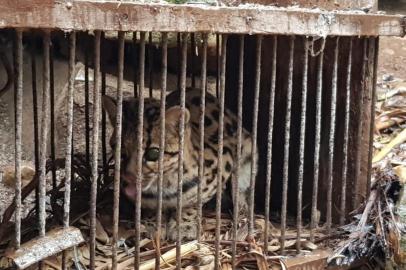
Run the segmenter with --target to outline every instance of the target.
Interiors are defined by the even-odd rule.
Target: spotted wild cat
[[[199,179],[198,175],[199,147],[200,89],[188,89],[186,93],[184,160],[183,201],[181,232],[182,238],[191,239],[196,237],[197,194]],[[142,208],[152,210],[157,209],[157,193],[160,134],[160,100],[146,98],[144,108],[143,149]],[[168,94],[165,114],[166,124],[164,159],[163,202],[164,211],[170,211],[176,209],[178,176],[179,122],[181,111],[179,104],[179,91]],[[202,202],[206,203],[215,196],[217,185],[217,160],[219,116],[220,107],[216,98],[210,94],[206,94],[204,150],[204,177],[202,181]],[[123,191],[130,199],[135,197],[136,191],[135,186],[136,164],[137,118],[138,102],[134,97],[123,102],[122,150],[123,157],[122,178],[127,184]],[[231,175],[236,165],[237,125],[237,117],[225,108],[224,119],[223,183],[225,187],[227,181],[231,180]],[[240,195],[239,204],[242,213],[246,213],[248,209],[248,189],[250,180],[251,164],[251,137],[247,131],[243,129],[242,140],[242,151],[239,184]],[[116,118],[116,104],[113,98],[103,96],[103,107],[108,113],[111,122],[114,123]],[[171,215],[167,223],[167,236],[172,240],[176,239],[176,226],[175,215]],[[113,148],[115,135],[113,134],[111,141]]]

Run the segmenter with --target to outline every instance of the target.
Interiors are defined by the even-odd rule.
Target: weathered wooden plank
[[[20,0],[16,1],[2,0],[0,12],[0,28],[10,27],[23,28],[53,28],[67,30],[89,30],[152,31],[206,32],[262,34],[290,34],[323,36],[332,35],[363,35],[367,36],[388,35],[404,36],[404,18],[400,16],[378,15],[373,15],[354,12],[329,12],[316,9],[283,8],[248,5],[237,7],[220,7],[197,5],[141,4],[132,2],[100,1],[88,0],[84,1],[28,0]]]
[[[84,242],[84,239],[79,229],[74,227],[70,227],[66,228],[57,228],[50,231],[43,237],[39,237],[31,240],[25,243],[17,250],[6,255],[6,257],[11,259],[18,268],[19,269],[24,269],[46,258],[55,254]]]

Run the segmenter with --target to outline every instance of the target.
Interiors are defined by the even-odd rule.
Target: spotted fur
[[[199,179],[198,174],[200,129],[199,131],[201,94],[199,89],[188,89],[186,97],[184,159],[184,172],[182,200],[183,206],[182,226],[181,230],[183,238],[191,239],[196,237],[197,192],[200,181],[202,188],[202,202],[206,203],[215,196],[217,187],[218,161],[217,157],[218,145],[218,135],[220,107],[216,98],[210,94],[206,94],[204,146],[204,179]],[[178,179],[179,123],[181,112],[179,105],[179,91],[170,93],[167,97],[166,112],[164,163],[163,198],[163,209],[169,211],[176,209]],[[144,154],[142,172],[142,209],[157,209],[158,161],[149,161],[144,157],[147,150],[153,148],[159,148],[160,142],[160,104],[158,99],[145,99],[144,108],[143,144],[142,150]],[[136,140],[138,100],[133,98],[123,101],[123,125],[122,142],[123,164],[122,178],[128,184],[124,191],[130,199],[134,199],[135,193],[135,176],[137,172],[136,160],[137,156]],[[224,138],[222,179],[224,187],[231,177],[236,167],[237,117],[230,111],[226,109],[224,113]],[[239,181],[240,195],[239,205],[242,213],[247,211],[248,188],[250,180],[251,164],[251,137],[247,131],[243,130],[242,139],[242,158]],[[116,108],[114,100],[103,96],[103,105],[111,120],[114,124],[116,115]],[[172,239],[176,239],[175,220],[173,216],[168,223],[168,236]],[[111,142],[114,148],[114,133]]]

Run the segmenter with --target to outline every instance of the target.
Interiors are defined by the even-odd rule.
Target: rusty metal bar
[[[191,54],[191,87],[194,88],[195,88],[196,83],[195,80],[195,74],[194,70],[195,66],[196,46],[195,41],[195,33],[191,33],[190,37],[191,41],[191,46],[190,50]]]
[[[70,204],[71,190],[72,168],[72,160],[73,122],[73,103],[74,99],[73,95],[74,93],[75,71],[75,63],[76,41],[76,32],[71,32],[69,40],[69,68],[68,81],[67,104],[67,130],[66,145],[65,168],[65,185],[64,200],[63,211],[64,209],[63,218],[63,222],[64,228],[68,228],[70,221]],[[62,269],[67,270],[67,259],[65,250],[63,254]]]
[[[119,208],[120,186],[121,155],[121,147],[122,125],[123,89],[124,56],[124,42],[125,32],[118,32],[118,66],[117,91],[117,95],[116,100],[117,108],[115,124],[115,141],[114,158],[115,162],[114,173],[114,187],[113,192],[114,196],[113,203],[113,230],[112,253],[112,269],[117,269],[117,253],[119,221]]]
[[[198,190],[197,207],[198,211],[197,224],[197,240],[200,241],[201,234],[202,228],[201,224],[202,222],[202,198],[201,193],[202,195],[202,184],[204,180],[204,137],[205,115],[205,105],[207,82],[207,56],[208,38],[208,34],[203,34],[202,54],[201,73],[201,93],[199,125],[200,138],[199,143],[199,165],[198,172],[200,180],[198,184]]]
[[[71,32],[69,40],[69,71],[68,80],[67,107],[67,132],[66,145],[65,168],[65,183],[64,206],[64,225],[66,228],[69,227],[70,219],[70,203],[71,183],[71,179],[72,169],[71,165],[72,157],[72,149],[73,127],[73,104],[74,100],[73,93],[74,95],[75,72],[75,63],[76,41],[76,32]]]
[[[315,125],[315,147],[314,154],[313,177],[312,200],[311,216],[310,229],[310,241],[314,242],[314,231],[319,221],[319,216],[317,207],[318,191],[319,174],[320,154],[321,126],[321,117],[322,95],[323,71],[324,50],[322,49],[318,55],[317,79],[316,102]]]
[[[359,179],[361,175],[362,144],[363,119],[362,112],[364,105],[364,91],[366,76],[366,68],[368,64],[368,58],[367,54],[368,48],[368,39],[364,38],[363,46],[363,50],[362,75],[362,82],[360,90],[357,97],[357,105],[358,109],[357,122],[358,123],[356,139],[356,149],[355,172],[355,177],[353,183],[352,209],[356,209],[358,205],[359,185]]]
[[[21,170],[22,148],[22,122],[23,92],[23,48],[22,41],[23,35],[22,31],[18,30],[16,32],[16,57],[15,61],[16,65],[16,78],[17,86],[16,84],[15,105],[15,199],[15,247],[16,249],[20,248],[21,240]]]
[[[371,181],[373,149],[374,134],[375,128],[375,112],[376,96],[376,92],[377,70],[378,64],[379,42],[379,37],[370,37],[370,43],[373,48],[373,52],[369,52],[374,56],[373,63],[373,77],[372,81],[371,112],[371,118],[369,139],[369,149],[367,179],[367,191],[366,198],[368,198],[371,190]]]
[[[220,69],[220,64],[221,66],[220,59],[220,43],[221,43],[220,39],[220,35],[218,34],[216,34],[216,96],[218,99],[219,95],[219,87]]]
[[[98,161],[99,139],[99,129],[100,107],[100,49],[101,31],[95,31],[94,35],[94,70],[93,93],[93,123],[92,128],[93,132],[92,137],[92,161],[91,165],[92,181],[91,189],[90,208],[90,269],[95,269],[95,258],[96,236],[96,217],[98,176]]]
[[[39,136],[38,113],[38,109],[37,86],[36,58],[35,51],[36,45],[34,36],[32,35],[30,40],[31,44],[30,52],[31,64],[31,85],[32,89],[33,109],[33,117],[34,139],[34,145],[35,167],[35,171],[39,173],[39,154],[40,156],[39,149]],[[38,220],[39,206],[39,190],[37,185],[35,189],[35,207],[37,218]]]
[[[347,69],[346,88],[346,92],[345,115],[344,125],[343,146],[343,155],[341,177],[342,181],[341,182],[342,186],[341,191],[340,214],[340,222],[339,220],[340,225],[344,225],[346,217],[346,197],[347,183],[348,161],[348,151],[349,135],[350,113],[351,91],[351,83],[352,61],[353,39],[354,38],[350,38],[349,43],[349,48]]]
[[[177,59],[178,57],[177,66],[177,87],[178,91],[180,89],[181,79],[181,33],[177,33]]]
[[[239,203],[238,205],[239,197],[239,182],[241,163],[242,136],[242,122],[243,112],[242,108],[243,100],[244,59],[245,35],[240,35],[239,60],[238,96],[237,129],[237,137],[236,162],[237,160],[236,168],[233,179],[233,202],[234,200],[233,209],[233,233],[232,240],[233,238],[232,249],[232,269],[236,269],[237,243],[237,236],[239,213]]]
[[[142,165],[143,153],[142,149],[143,141],[143,124],[144,104],[145,66],[145,54],[146,32],[140,32],[140,40],[139,63],[139,84],[138,105],[138,109],[137,144],[137,166],[136,187],[135,216],[135,250],[134,254],[135,256],[134,269],[138,269],[140,262],[140,251],[141,209],[141,199],[142,179],[143,175],[142,172]]]
[[[254,230],[254,215],[255,193],[255,186],[257,170],[256,156],[257,154],[257,136],[259,101],[260,82],[261,70],[261,61],[262,39],[263,39],[262,35],[258,35],[256,39],[256,58],[255,79],[254,102],[253,114],[252,127],[252,137],[251,160],[250,185],[249,208],[248,231],[249,235],[253,236]]]
[[[149,33],[148,50],[148,59],[149,64],[148,67],[149,85],[148,83],[149,91],[149,97],[152,97],[153,93],[153,47],[152,36],[152,32]]]
[[[274,110],[275,96],[276,80],[277,48],[278,40],[277,36],[273,36],[272,55],[272,63],[271,84],[269,100],[268,125],[267,151],[267,169],[266,173],[265,202],[265,219],[264,242],[264,246],[265,254],[268,254],[269,238],[269,230],[270,208],[271,182],[272,178],[272,148],[274,120]]]
[[[329,235],[331,231],[332,217],[332,208],[333,176],[334,148],[335,136],[336,114],[337,92],[338,63],[339,47],[340,41],[340,37],[337,37],[334,52],[334,58],[332,80],[332,87],[330,109],[330,120],[329,141],[329,145],[327,165],[328,165],[327,172],[327,201],[326,222],[326,226],[327,232]]]
[[[177,232],[176,255],[176,269],[181,269],[181,234],[180,229],[182,213],[182,208],[183,202],[182,203],[183,182],[183,174],[184,166],[183,168],[184,156],[184,142],[185,120],[185,114],[186,106],[185,108],[186,86],[187,58],[187,41],[188,35],[183,33],[182,38],[182,48],[181,46],[182,53],[181,57],[180,92],[180,98],[181,114],[179,124],[179,142],[178,169],[177,206],[177,214],[176,218]]]
[[[168,52],[167,48],[168,42],[168,37],[167,33],[162,33],[162,51],[161,84],[160,109],[160,152],[158,164],[159,168],[158,188],[158,197],[157,220],[157,233],[156,240],[158,241],[156,249],[160,251],[161,227],[162,222],[163,190],[164,161],[165,141],[165,111],[166,101],[167,79],[167,69],[168,63],[167,58]],[[155,269],[158,270],[160,269],[160,265],[161,259],[160,252],[156,252],[156,256]]]
[[[51,43],[50,54],[50,113],[50,152],[52,164],[51,166],[52,186],[53,190],[51,194],[51,204],[55,204],[55,197],[54,190],[55,192],[57,186],[56,179],[55,157],[55,144],[56,146],[55,137],[55,100],[54,73],[54,65],[53,46]]]
[[[89,38],[87,35],[85,38],[85,45],[86,49],[84,54],[85,68],[85,121],[85,140],[86,156],[86,160],[88,167],[90,164],[90,120],[89,99],[89,50],[90,52],[89,43]]]
[[[289,56],[289,67],[288,82],[286,102],[286,107],[285,130],[284,152],[283,173],[283,183],[282,198],[281,221],[281,247],[280,249],[283,255],[285,251],[285,236],[287,212],[287,199],[289,171],[289,152],[290,142],[291,108],[292,100],[293,78],[293,71],[294,49],[294,43],[295,37],[291,35],[290,39]]]
[[[301,96],[301,116],[300,120],[299,155],[298,180],[297,206],[297,232],[296,249],[298,254],[300,253],[301,245],[302,219],[303,197],[302,199],[303,191],[303,184],[304,164],[305,142],[306,120],[306,108],[307,104],[308,70],[308,53],[309,41],[307,37],[304,37],[304,43],[303,66],[302,91]]]
[[[134,76],[133,80],[134,88],[134,97],[136,97],[138,96],[137,83],[138,75],[137,68],[138,58],[137,60],[137,55],[135,52],[134,57]],[[137,46],[137,32],[133,32],[133,45],[135,49]]]
[[[107,128],[106,111],[102,109],[102,115],[101,122],[102,128],[101,128],[102,150],[102,154],[103,168],[106,168],[108,162],[107,157]],[[106,60],[102,57],[101,62],[102,67],[101,68],[102,71],[101,76],[101,92],[102,96],[106,96],[106,75],[105,68],[106,70],[105,64]],[[104,50],[104,46],[103,45],[105,42],[105,32],[102,32],[101,37],[101,48],[102,52]],[[105,180],[108,175],[108,170],[104,170],[103,180],[104,178]],[[100,189],[100,182],[99,184],[99,191]]]
[[[217,181],[216,204],[216,227],[215,250],[215,269],[219,269],[220,265],[220,249],[221,209],[221,203],[223,187],[222,177],[223,171],[223,141],[224,133],[223,135],[224,127],[224,113],[225,91],[225,83],[226,61],[226,57],[227,35],[223,34],[221,40],[221,61],[219,93],[219,104],[220,106],[218,130],[218,149],[217,156],[218,154],[217,173]]]
[[[47,149],[47,143],[49,127],[49,115],[50,83],[50,45],[51,41],[49,32],[45,32],[43,39],[43,54],[44,52],[43,61],[43,92],[42,96],[41,133],[40,161],[39,188],[39,236],[45,236],[46,214],[46,171]]]

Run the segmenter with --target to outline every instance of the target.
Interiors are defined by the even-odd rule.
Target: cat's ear
[[[117,106],[116,101],[112,98],[106,95],[103,95],[102,98],[102,105],[103,109],[107,112],[109,118],[112,125],[115,126],[116,120],[117,110]]]
[[[179,106],[175,106],[168,108],[165,113],[165,118],[167,125],[171,126],[177,129],[179,126],[179,124],[181,116],[181,107]],[[185,109],[185,124],[187,124],[189,122],[190,118],[190,113],[188,109]]]

